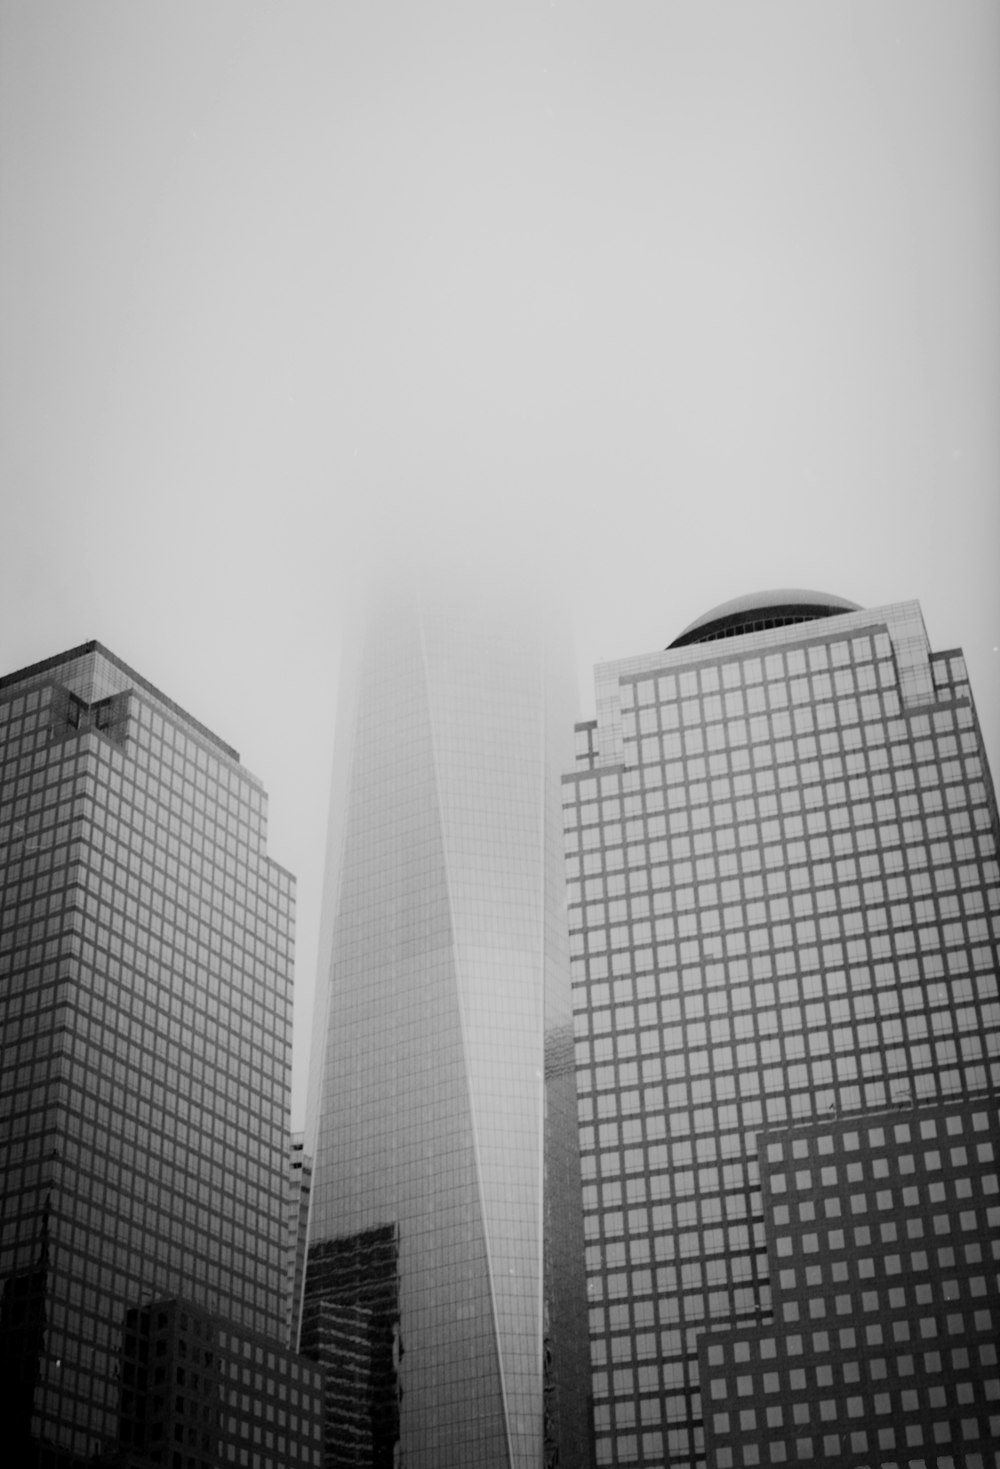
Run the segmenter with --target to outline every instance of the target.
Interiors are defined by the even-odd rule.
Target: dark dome
[[[671,649],[798,623],[859,610],[858,604],[828,594],[800,589],[780,589],[751,594],[735,598],[711,609],[693,622],[669,645]]]

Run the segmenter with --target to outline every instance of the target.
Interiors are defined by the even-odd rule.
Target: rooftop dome
[[[833,595],[800,589],[780,589],[740,596],[713,608],[694,621],[669,645],[671,649],[803,622],[859,610],[858,604]]]

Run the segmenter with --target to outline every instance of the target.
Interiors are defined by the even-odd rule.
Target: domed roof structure
[[[715,607],[694,621],[669,645],[671,649],[832,616],[860,609],[858,604],[833,595],[800,589],[780,589],[740,596]]]

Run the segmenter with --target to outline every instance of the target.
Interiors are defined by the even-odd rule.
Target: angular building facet
[[[0,679],[0,1101],[0,1192],[4,1206],[0,1234],[0,1414],[11,1464],[74,1465],[114,1451],[121,1433],[135,1461],[165,1465],[215,1462],[198,1434],[182,1448],[165,1438],[166,1398],[185,1393],[184,1369],[122,1353],[127,1324],[154,1302],[181,1303],[234,1343],[270,1340],[273,1372],[289,1359],[285,1346],[286,1176],[294,883],[267,855],[265,792],[231,749],[96,642]],[[300,1399],[261,1464],[318,1463],[307,1443],[321,1379],[308,1361],[287,1372]],[[217,1352],[196,1377],[221,1392]]]
[[[326,1460],[391,1465],[394,1451],[413,1469],[538,1466],[544,1449],[550,1462],[586,1465],[588,1371],[558,780],[572,711],[538,635],[524,616],[487,612],[475,596],[457,605],[425,594],[384,603],[369,621],[354,674],[346,678],[338,734],[321,980],[328,985],[315,1080],[322,1085],[311,1146],[314,1168],[301,1345],[331,1367],[330,1388],[349,1362],[371,1424],[368,1458]]]
[[[627,1469],[781,1463],[991,1465],[1000,1444],[994,1341],[997,1333],[996,1163],[992,1153],[1000,1075],[998,824],[995,800],[962,654],[931,652],[917,603],[865,610],[824,594],[786,592],[739,599],[701,618],[666,650],[597,667],[597,719],[577,727],[577,767],[564,784],[585,1222],[598,1463]],[[967,1206],[944,1198],[933,1173],[961,1155]],[[935,1393],[911,1415],[910,1396],[923,1380]],[[949,1302],[930,1272],[943,1269],[956,1290]],[[959,1372],[963,1400],[944,1386],[942,1374]]]

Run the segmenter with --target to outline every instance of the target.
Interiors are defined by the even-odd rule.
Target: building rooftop
[[[209,729],[98,641],[92,640],[0,677],[0,692],[23,682],[34,681],[41,675],[75,663],[91,655],[96,655],[118,670],[129,682],[139,687],[232,760],[239,763],[239,752]]]
[[[669,645],[671,649],[762,630],[860,610],[859,604],[829,594],[801,589],[777,589],[742,595],[712,608],[694,621]]]

